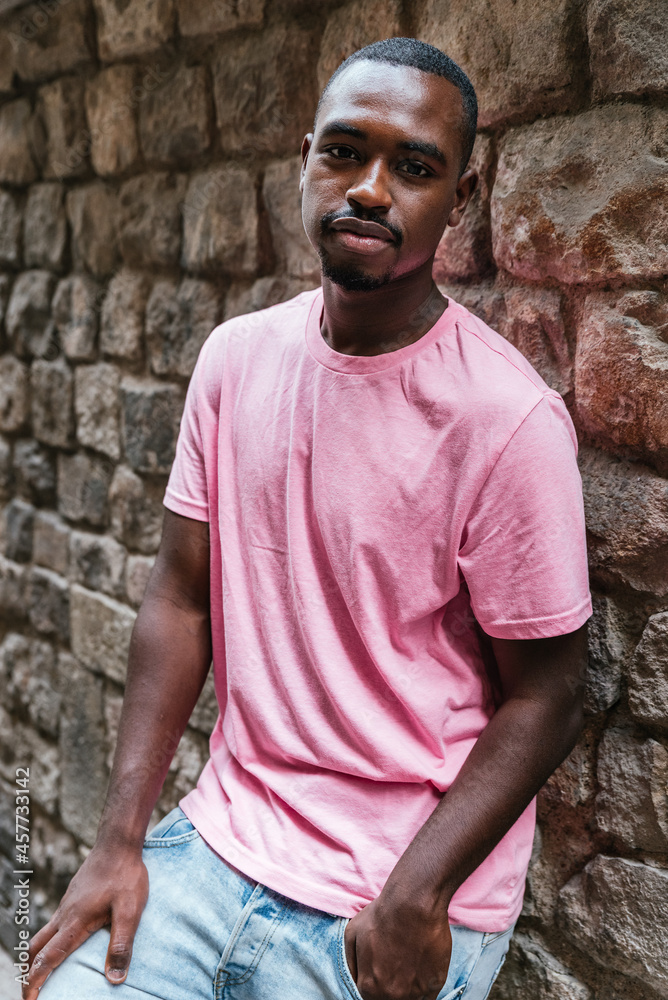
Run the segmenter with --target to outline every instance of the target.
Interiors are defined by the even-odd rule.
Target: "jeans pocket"
[[[345,950],[345,930],[349,922],[349,918],[341,918],[337,951],[339,975],[344,985],[354,1000],[363,1000],[350,971],[347,960]]]
[[[144,848],[165,848],[185,844],[198,839],[200,835],[180,807],[176,806],[153,828],[144,840]]]

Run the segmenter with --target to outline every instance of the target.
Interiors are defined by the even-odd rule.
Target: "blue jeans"
[[[50,975],[40,992],[40,1000],[145,1000],[156,998],[172,1000],[361,1000],[346,963],[343,935],[348,920],[295,902],[241,874],[212,851],[177,805],[152,831],[145,841],[143,856],[149,875],[149,897],[137,931],[128,977],[122,985],[111,985],[103,975],[110,931],[105,927],[92,935]],[[453,949],[448,978],[437,1000],[485,1000],[503,963],[512,932],[484,933],[453,925]]]

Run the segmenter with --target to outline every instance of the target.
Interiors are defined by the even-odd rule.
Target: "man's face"
[[[334,82],[321,107],[314,134],[306,135],[302,147],[302,216],[308,238],[320,256],[325,277],[350,290],[373,289],[430,265],[446,225],[456,225],[475,186],[475,172],[469,171],[459,179],[462,149],[461,128],[462,105],[459,90],[444,78],[412,68],[362,60],[352,65]]]

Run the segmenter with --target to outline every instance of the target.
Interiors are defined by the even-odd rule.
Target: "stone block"
[[[73,654],[87,668],[101,674],[120,684],[124,684],[131,633],[136,615],[130,608],[105,595],[92,592],[74,583],[71,590],[71,646]]]
[[[42,270],[26,271],[19,275],[13,285],[5,320],[5,327],[15,352],[20,358],[39,357],[48,355],[52,346],[54,328],[50,315],[50,305],[54,282],[53,276],[49,272]]]
[[[211,669],[189,720],[189,725],[208,736],[210,736],[216,723],[219,713],[219,708],[216,695],[213,672]]]
[[[26,595],[29,617],[32,625],[38,632],[58,638],[65,642],[69,640],[69,589],[67,580],[52,571],[34,566],[30,571],[26,583]]]
[[[63,359],[53,362],[36,359],[31,368],[31,402],[33,431],[36,438],[44,444],[63,448],[72,447],[74,440],[73,392],[73,378],[71,369]]]
[[[470,281],[483,278],[494,271],[492,248],[490,214],[491,175],[493,160],[493,141],[486,135],[478,133],[469,165],[477,170],[479,175],[478,184],[459,224],[455,227],[447,227],[437,249],[433,269],[434,280],[438,283],[446,283],[452,281]]]
[[[572,810],[578,809],[592,800],[596,791],[596,746],[598,731],[596,724],[590,724],[582,730],[576,745],[569,755],[553,773],[541,791],[539,803],[539,812],[544,816],[556,813],[562,806]]]
[[[265,308],[276,303],[286,301],[303,292],[316,287],[320,283],[312,280],[288,278],[284,276],[279,275],[260,278],[251,284],[240,282],[233,284],[228,291],[225,302],[225,320]]]
[[[592,0],[587,7],[587,24],[594,97],[598,99],[620,94],[662,93],[668,90],[668,47],[665,43],[666,9],[661,0]]]
[[[143,351],[144,312],[149,291],[149,280],[145,275],[122,268],[111,280],[102,307],[100,338],[100,346],[103,354],[135,362],[141,360]]]
[[[636,978],[663,997],[668,991],[668,971],[664,959],[668,951],[668,871],[648,866],[636,861],[599,855],[587,865],[584,871],[569,881],[560,894],[560,923],[567,936],[596,963]]]
[[[661,612],[650,617],[630,664],[628,675],[628,687],[629,707],[634,718],[644,725],[656,729],[664,735],[668,734],[668,673],[665,668],[668,661],[668,612]]]
[[[573,390],[573,361],[566,335],[563,311],[563,298],[557,290],[514,287],[504,294],[506,316],[497,329],[524,355],[549,386],[565,396]]]
[[[15,56],[15,43],[13,43],[9,32],[5,31],[0,36],[0,93],[3,97],[12,96],[14,92]]]
[[[24,710],[33,724],[49,736],[58,737],[60,702],[60,688],[55,651],[50,644],[39,640],[33,640],[17,633],[9,632],[0,647],[0,671],[4,671],[7,677],[9,701],[14,711]]]
[[[478,284],[442,284],[438,286],[443,295],[465,307],[482,320],[493,329],[498,330],[502,327],[507,318],[507,311],[502,284],[486,279]]]
[[[593,601],[593,614],[588,623],[589,657],[585,698],[585,711],[592,714],[609,710],[620,698],[623,667],[633,649],[623,616],[619,608],[611,598],[593,593],[592,597]]]
[[[70,455],[59,453],[58,458],[58,512],[69,521],[84,521],[94,526],[106,526],[108,518],[108,493],[114,470],[113,464],[110,460],[81,453]]]
[[[415,36],[442,49],[462,67],[471,79],[478,96],[480,125],[487,127],[509,120],[528,119],[577,107],[581,98],[586,71],[584,64],[586,51],[578,4],[568,0],[558,0],[551,4],[538,4],[530,0],[501,0],[491,6],[482,0],[427,0],[414,26]]]
[[[589,989],[575,977],[567,967],[540,944],[526,934],[514,933],[506,961],[495,987],[493,995],[496,1000],[513,1000],[525,996],[534,1000],[592,1000],[592,995]]]
[[[37,733],[34,728],[10,718],[4,709],[0,707],[0,741],[4,744],[0,756],[0,775],[14,787],[16,767],[28,767],[30,772],[30,795],[32,803],[37,803],[50,813],[54,813],[57,805],[57,793],[60,764],[57,746]]]
[[[162,503],[165,488],[162,484],[143,479],[126,466],[120,466],[116,469],[110,488],[109,496],[111,507],[111,528],[114,536],[129,548],[147,554],[156,552],[160,542],[164,509]]]
[[[5,554],[7,558],[18,563],[26,563],[30,561],[32,556],[33,530],[35,511],[32,506],[19,499],[13,499],[7,506],[4,511]]]
[[[100,591],[115,597],[123,597],[126,560],[126,550],[113,538],[73,530],[70,537],[70,573],[71,579],[91,590]]]
[[[177,0],[178,16],[180,33],[185,36],[206,35],[228,32],[241,27],[255,27],[262,24],[265,0],[237,0],[237,2],[223,2],[207,4],[193,4],[185,0]]]
[[[35,563],[51,570],[63,576],[68,575],[69,565],[69,551],[71,531],[58,515],[50,511],[37,511],[33,531],[33,558]]]
[[[148,94],[139,107],[139,128],[143,153],[146,160],[160,164],[178,163],[199,156],[208,149],[211,141],[211,113],[206,69],[202,66],[185,67],[181,66],[161,87]]]
[[[663,745],[652,739],[643,740],[620,728],[608,728],[599,746],[598,765],[599,794],[596,799],[597,826],[602,832],[615,836],[628,848],[660,853],[668,852],[668,752]]]
[[[300,147],[303,137],[311,128],[317,100],[317,88],[314,70],[313,55],[317,42],[314,34],[294,22],[289,25],[278,25],[260,34],[224,37],[219,41],[213,64],[213,87],[220,140],[224,152],[252,156],[269,156],[291,155]]]
[[[114,0],[93,0],[97,15],[98,37],[98,46],[101,59],[107,62],[117,59],[147,54],[159,48],[172,37],[175,25],[175,14],[172,0],[128,0],[120,5]]]
[[[102,182],[94,182],[82,187],[78,187],[68,192],[66,199],[67,212],[72,230],[72,255],[75,266],[79,268],[84,267],[97,277],[102,277],[112,273],[118,261],[117,236],[117,219],[118,213],[117,196],[113,189]]]
[[[48,0],[22,7],[8,24],[14,51],[14,62],[16,70],[22,80],[33,82],[50,78],[76,69],[91,61],[94,55],[88,29],[88,0],[65,0],[66,3]]]
[[[8,303],[11,284],[11,279],[9,274],[0,274],[0,343],[4,348],[5,340],[3,328]]]
[[[185,195],[187,180],[183,174],[154,173],[141,175],[129,180],[122,186],[119,197],[119,244],[124,263],[139,267],[170,267],[178,264],[181,242],[181,210]]]
[[[191,177],[183,207],[184,228],[182,266],[195,271],[224,271],[235,276],[252,275],[256,271],[258,254],[258,219],[254,178],[245,168],[231,164],[211,168]]]
[[[138,608],[141,604],[155,560],[153,556],[130,555],[127,560],[125,576],[125,591],[131,605]]]
[[[114,753],[117,744],[118,732],[122,710],[123,700],[123,695],[117,693],[111,689],[111,685],[107,685],[104,698],[104,710],[107,748],[107,766],[111,772],[113,764]]]
[[[25,425],[29,415],[29,383],[27,366],[13,356],[8,354],[0,358],[0,430],[7,432],[13,432],[20,431]]]
[[[0,503],[4,503],[12,496],[14,488],[14,479],[12,465],[12,451],[10,443],[0,436]]]
[[[90,139],[87,131],[84,110],[84,87],[83,80],[76,76],[60,78],[42,87],[39,93],[39,112],[44,125],[46,141],[46,161],[43,175],[48,178],[64,179],[80,176],[88,171],[87,159],[90,151]]]
[[[26,574],[24,566],[0,556],[0,618],[4,618],[14,623],[18,620],[24,619],[27,612],[25,600]]]
[[[45,879],[53,889],[56,898],[61,898],[74,875],[80,866],[85,850],[79,846],[73,837],[63,829],[59,820],[55,823],[45,814],[37,814],[32,817],[31,832],[31,852],[35,867],[47,872]]]
[[[120,376],[118,371],[113,365],[102,363],[96,365],[86,366],[78,366],[75,373],[75,388],[74,403],[76,418],[76,434],[78,442],[117,460],[120,456],[120,433],[119,396]]]
[[[36,184],[30,188],[25,210],[23,238],[24,261],[27,266],[55,270],[61,270],[67,245],[67,225],[64,204],[64,189],[62,185],[55,183]]]
[[[301,158],[295,157],[289,160],[276,162],[267,167],[263,187],[263,196],[267,208],[273,245],[279,271],[298,278],[308,279],[317,284],[320,280],[320,261],[307,238],[302,221],[299,185]]]
[[[103,684],[100,679],[92,676],[68,656],[68,695],[63,704],[59,746],[62,766],[59,799],[60,813],[64,826],[89,847],[95,843],[98,824],[105,800],[108,778],[104,735]]]
[[[139,473],[169,473],[173,461],[183,401],[182,395],[176,386],[160,383],[144,383],[126,379],[121,385],[123,447],[126,460]]]
[[[20,266],[21,258],[21,239],[22,213],[20,200],[7,190],[0,190],[0,266],[5,266],[16,268]]]
[[[33,439],[16,441],[13,464],[17,493],[36,505],[55,505],[56,475],[55,459],[53,453]]]
[[[183,734],[170,765],[170,771],[173,775],[172,794],[177,801],[196,786],[201,772],[209,757],[206,740],[198,733],[188,728]]]
[[[317,77],[319,90],[323,89],[336,68],[354,51],[376,41],[403,34],[401,27],[401,4],[396,0],[361,0],[361,2],[350,2],[334,10],[328,18],[322,40],[317,67]]]
[[[222,321],[222,308],[219,294],[215,286],[207,282],[186,278],[178,286],[174,281],[166,279],[155,282],[146,309],[146,337],[152,371],[159,375],[177,375],[190,378],[202,345],[215,326]]]
[[[613,279],[657,280],[668,268],[668,245],[665,240],[668,180],[668,111],[615,104],[591,109],[574,117],[554,118],[507,132],[501,143],[498,167],[491,203],[494,255],[497,265],[517,277],[537,282],[549,278],[568,284],[600,284]]]
[[[134,66],[122,64],[106,68],[86,84],[85,101],[86,113],[91,135],[91,160],[96,173],[102,176],[111,176],[123,173],[135,165],[139,156],[139,144],[134,109],[135,105],[134,90],[137,74]]]
[[[0,182],[15,185],[24,185],[32,183],[38,175],[35,159],[34,145],[32,141],[33,127],[31,106],[28,98],[21,98],[0,106]]]
[[[83,274],[74,274],[62,279],[58,284],[52,301],[52,313],[61,346],[66,356],[72,361],[91,361],[95,359],[98,318],[102,303],[100,288],[94,280]]]
[[[594,577],[610,583],[621,582],[640,592],[663,596],[668,593],[668,482],[641,465],[611,458],[588,448],[580,450],[580,466],[583,482],[585,513],[588,531],[589,565]]]
[[[668,325],[668,297],[655,291],[634,291],[623,293],[601,293],[588,296],[578,331],[575,367],[576,402],[579,421],[590,439],[628,454],[655,462],[661,471],[668,470],[668,343],[664,335]]]

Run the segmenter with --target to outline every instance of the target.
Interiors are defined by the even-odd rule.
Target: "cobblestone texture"
[[[539,826],[518,933],[490,1000],[657,1000],[668,997],[668,800],[668,370],[667,323],[668,63],[663,0],[498,0],[328,0],[315,4],[299,0],[41,0],[0,14],[0,803],[18,761],[34,769],[33,849],[40,887],[34,919],[45,921],[94,838],[118,727],[130,634],[159,545],[165,489],[188,379],[203,340],[220,321],[291,297],[319,281],[318,261],[302,231],[298,188],[300,139],[310,130],[318,89],[349,51],[378,38],[411,33],[442,47],[468,71],[479,92],[481,126],[474,152],[480,187],[460,226],[445,233],[433,268],[437,284],[507,336],[568,403],[580,440],[594,602],[586,692],[587,724],[577,748],[538,795]],[[196,780],[218,709],[210,676],[168,774],[157,812],[163,814]],[[11,948],[14,930],[0,895],[0,944]],[[0,876],[5,879],[10,859],[0,855]]]

